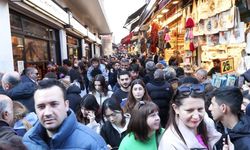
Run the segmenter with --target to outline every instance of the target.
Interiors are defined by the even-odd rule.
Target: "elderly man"
[[[2,86],[8,96],[12,99],[18,101],[24,105],[30,112],[33,112],[34,110],[34,104],[33,95],[36,88],[36,85],[30,82],[26,82],[22,83],[20,78],[20,74],[17,72],[7,72],[9,73],[5,73],[2,78]]]
[[[33,85],[37,85],[37,82],[39,74],[37,69],[33,67],[27,67],[24,72],[24,75],[21,76],[21,81],[24,82],[29,82],[35,84]]]
[[[59,81],[51,79],[46,80],[39,81],[38,88],[34,94],[35,108],[39,121],[36,125],[25,134],[23,140],[24,144],[30,149],[42,150],[45,149],[73,149],[104,150],[108,149],[105,142],[100,135],[99,135],[86,126],[83,125],[78,122],[75,115],[73,111],[69,109],[69,102],[66,98],[66,90],[64,86]]]
[[[4,95],[0,95],[0,140],[5,139],[17,138],[18,137],[12,127],[14,118],[13,113],[13,103],[11,99],[8,96]]]

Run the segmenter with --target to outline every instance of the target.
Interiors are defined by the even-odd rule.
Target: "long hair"
[[[86,125],[87,124],[89,123],[89,119],[86,117],[84,117],[81,111],[81,107],[82,109],[83,107],[87,110],[89,110],[94,111],[95,115],[95,118],[96,122],[100,122],[101,118],[101,112],[99,104],[98,104],[96,99],[95,96],[94,96],[90,94],[86,94],[81,100],[79,107],[78,105],[77,114],[77,120],[82,123]]]
[[[137,101],[136,100],[134,96],[132,91],[134,86],[137,84],[140,84],[143,88],[145,92],[142,98],[143,101],[151,101],[151,99],[149,95],[146,87],[144,82],[140,79],[136,79],[131,83],[131,87],[129,92],[128,97],[126,104],[124,108],[124,112],[126,112],[130,113],[136,104]]]
[[[120,112],[122,115],[121,125],[124,126],[125,126],[126,122],[126,118],[125,117],[122,109],[118,101],[118,100],[113,97],[109,98],[107,98],[103,103],[101,111],[102,111],[102,118],[103,122],[105,122],[105,118],[104,120],[105,115],[105,111],[108,109],[110,109],[112,111],[116,112]]]
[[[183,103],[183,99],[190,97],[195,98],[200,98],[204,100],[205,102],[205,96],[204,92],[199,94],[192,91],[189,96],[183,96],[181,92],[178,89],[177,92],[172,101],[171,100],[171,105],[174,104],[178,107],[180,107]],[[166,125],[166,129],[172,126],[173,126],[174,130],[176,131],[178,135],[185,144],[186,144],[186,142],[181,132],[178,127],[176,120],[176,117],[177,115],[174,110],[173,107],[170,107],[169,113],[169,117],[168,121]],[[199,134],[200,134],[204,143],[207,145],[208,145],[208,136],[206,125],[203,119],[197,128],[198,135]]]
[[[133,132],[135,136],[136,140],[143,141],[141,142],[145,142],[149,139],[148,135],[149,135],[150,128],[147,123],[147,119],[149,115],[155,112],[158,112],[159,110],[158,106],[155,103],[148,101],[144,102],[141,102],[135,105],[135,109],[132,110],[132,113],[130,121],[127,129],[127,133],[129,133]],[[157,131],[156,129],[156,133],[157,135],[160,131],[160,127]]]
[[[99,74],[97,75],[96,75],[94,79],[92,85],[93,83],[93,88],[92,92],[95,93],[97,92],[95,88],[95,81],[100,81],[102,87],[102,91],[106,97],[108,93],[108,86],[105,80],[105,77],[103,75]]]
[[[28,122],[25,118],[25,117],[28,113],[28,109],[21,103],[17,101],[13,101],[14,115],[15,122],[16,121],[21,120],[21,121],[23,124],[27,132],[30,128],[32,128],[33,127],[31,123]]]

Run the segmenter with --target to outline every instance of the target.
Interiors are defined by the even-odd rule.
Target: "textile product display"
[[[195,25],[194,20],[192,18],[188,18],[186,22],[186,23],[185,27],[188,28],[193,28]]]

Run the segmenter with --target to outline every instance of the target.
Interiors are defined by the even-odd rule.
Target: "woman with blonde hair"
[[[19,136],[23,136],[29,129],[33,127],[33,126],[37,121],[38,120],[37,115],[33,112],[29,113],[27,108],[21,103],[17,101],[13,101],[14,113],[15,124],[14,125],[14,130],[16,131]]]

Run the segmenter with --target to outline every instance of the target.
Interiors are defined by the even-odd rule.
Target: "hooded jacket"
[[[81,94],[81,89],[77,86],[73,84],[67,89],[66,99],[69,100],[69,106],[76,114],[77,108],[80,104],[81,100],[80,92]]]
[[[85,126],[78,122],[77,121],[76,117],[72,110],[71,109],[68,113],[68,117],[63,121],[61,125],[56,132],[48,142],[48,138],[46,134],[46,129],[40,124],[42,123],[38,123],[24,135],[23,139],[23,143],[31,150],[43,150],[56,149],[73,150],[71,149],[78,150],[107,150],[107,148],[106,144],[102,138],[96,133],[89,128]],[[45,143],[47,141],[49,144]]]
[[[228,130],[231,141],[234,145],[235,148],[240,148],[242,150],[249,150],[250,148],[250,117],[245,115],[243,115],[242,117],[241,115],[239,122],[235,125],[233,129],[229,130],[231,129]]]
[[[33,83],[29,82],[26,82],[22,83],[22,82],[20,83],[9,90],[7,91],[7,95],[13,100],[18,101],[24,105],[30,112],[34,112],[35,111],[34,106],[34,101],[33,96],[36,89],[36,87]]]

